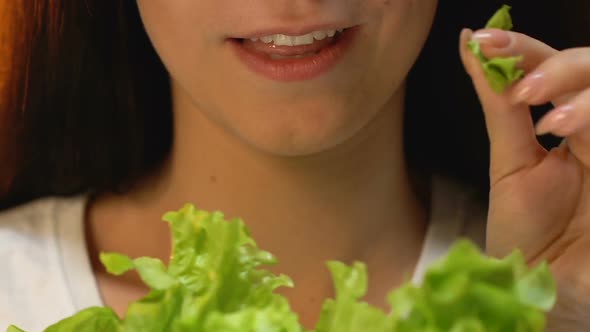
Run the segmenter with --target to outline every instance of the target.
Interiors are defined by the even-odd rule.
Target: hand
[[[483,107],[491,146],[490,181],[491,185],[486,244],[487,253],[494,256],[504,256],[516,248],[520,248],[531,265],[547,259],[558,283],[558,303],[549,315],[548,331],[590,331],[590,48],[578,48],[558,51],[539,41],[520,33],[489,29],[473,33],[469,30],[462,31],[460,39],[460,51],[463,64],[471,78]],[[523,55],[524,59],[520,65],[528,75],[501,94],[493,92],[484,76],[480,64],[468,50],[466,44],[472,38],[479,39],[486,57]],[[549,132],[566,138],[560,146],[547,152],[539,143],[535,135]],[[555,108],[542,118],[535,128],[531,118],[529,105],[540,105],[551,101]]]

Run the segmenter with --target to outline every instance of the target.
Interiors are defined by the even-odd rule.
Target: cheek
[[[207,35],[215,35],[207,30],[206,26],[213,26],[208,20],[207,12],[212,9],[202,5],[203,1],[192,1],[180,0],[176,1],[162,0],[137,0],[138,6],[144,27],[150,38],[155,48],[167,67],[169,71],[174,72],[180,66],[177,62],[183,61],[183,54],[191,53],[193,56],[203,54],[199,51],[204,47]]]
[[[427,36],[432,24],[436,10],[437,4],[437,0],[374,0],[380,3],[379,20],[383,26],[379,37],[381,45],[386,47],[411,48],[411,49],[420,48]]]
[[[179,81],[182,86],[188,85],[193,86],[199,83],[199,79],[205,77],[212,77],[208,73],[220,60],[215,54],[223,42],[223,32],[218,18],[223,15],[223,8],[229,0],[137,0],[139,10],[146,31],[154,47],[173,79]]]
[[[382,86],[398,85],[400,80],[404,79],[421,51],[430,30],[436,10],[437,0],[377,0],[381,7],[380,16],[377,20],[381,26],[376,41],[377,52],[375,54],[376,58],[374,62],[376,66],[385,67],[391,69],[387,71],[373,69],[380,73],[380,77],[383,81]]]
[[[223,12],[224,0],[211,1],[177,0],[137,0],[140,13],[145,29],[155,49],[177,87],[188,92],[192,97],[201,96],[208,96],[204,98],[196,98],[192,101],[198,103],[205,102],[209,99],[219,99],[228,88],[224,83],[230,75],[230,71],[223,66],[225,55],[219,52],[223,45],[224,41],[218,18]]]

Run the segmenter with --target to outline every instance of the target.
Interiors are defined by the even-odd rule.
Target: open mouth
[[[295,81],[311,79],[328,71],[344,56],[354,41],[360,26],[334,30],[316,31],[300,36],[291,36],[279,34],[249,38],[232,38],[230,41],[239,58],[252,70],[269,78],[281,81]]]
[[[246,49],[266,55],[271,59],[275,60],[286,59],[297,59],[312,56],[319,54],[321,50],[337,43],[342,39],[342,36],[347,29],[334,30],[317,31],[301,36],[290,36],[279,34],[271,35],[258,38],[258,37],[246,39],[236,39],[237,42],[243,45]]]

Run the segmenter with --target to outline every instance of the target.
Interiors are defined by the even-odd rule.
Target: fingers
[[[489,137],[491,145],[491,163],[490,176],[492,184],[513,173],[524,168],[536,165],[546,153],[537,141],[528,106],[524,104],[512,104],[508,94],[499,95],[492,90],[483,73],[482,67],[478,61],[468,50],[467,44],[473,34],[470,30],[466,29],[461,32],[460,41],[460,54],[466,71],[470,75],[483,108]]]
[[[524,55],[524,59],[518,66],[527,72],[534,70],[537,66],[550,57],[558,53],[558,51],[542,42],[521,33],[496,29],[482,29],[474,33],[473,39],[479,41],[484,55],[489,58],[495,57],[516,56]]]
[[[575,92],[580,91],[590,86],[590,48],[575,48],[566,50],[554,55],[543,62],[520,82],[515,86],[513,98],[515,102],[523,102],[532,105],[538,105],[546,103]]]
[[[539,105],[551,102],[557,107],[547,114],[538,124],[536,130],[538,134],[552,133],[559,136],[567,137],[569,151],[586,166],[590,168],[590,47],[569,49],[560,52],[535,39],[516,32],[510,32],[494,29],[484,29],[475,33],[473,38],[479,40],[482,45],[482,52],[488,57],[524,55],[524,60],[518,65],[529,73],[505,94],[513,105]],[[501,130],[495,130],[495,117],[489,116],[493,113],[487,105],[485,89],[476,85],[487,116],[489,136],[500,135]],[[504,152],[500,158],[492,156],[492,165],[500,162],[504,173],[505,161],[504,157],[510,153]],[[528,109],[521,108],[514,106],[512,110],[529,114]],[[517,146],[526,146],[523,140]],[[499,104],[492,108],[497,109]]]
[[[573,98],[567,103],[556,108],[543,117],[539,122],[536,129],[538,134],[552,133],[558,136],[567,137],[568,146],[570,150],[576,157],[580,161],[587,167],[590,167],[590,88],[587,88]]]
[[[552,133],[558,136],[566,137],[575,134],[576,132],[590,127],[590,87],[576,96],[568,103],[560,106],[551,111],[541,119],[537,125],[537,134],[541,135],[548,133]]]
[[[474,33],[473,38],[480,42],[484,54],[488,57],[496,57],[524,55],[524,59],[519,65],[528,75],[514,90],[512,97],[513,103],[528,103],[532,105],[544,104],[551,101],[555,104],[561,104],[568,101],[572,95],[588,85],[590,78],[588,74],[589,50],[568,50],[561,52],[538,40],[521,33],[496,29],[483,29]],[[574,80],[568,79],[568,71],[563,71],[562,66],[572,63],[570,67],[579,76],[588,80]],[[546,79],[557,83],[558,90],[554,91],[550,88],[547,92],[544,89]],[[552,76],[558,76],[556,81]]]

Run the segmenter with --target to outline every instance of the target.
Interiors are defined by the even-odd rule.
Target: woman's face
[[[171,76],[175,93],[191,101],[195,111],[202,112],[210,121],[236,137],[263,151],[279,155],[307,155],[331,148],[350,138],[373,119],[400,89],[427,36],[438,0],[137,0],[141,15],[148,34]],[[278,34],[289,36],[308,35],[297,39],[276,36],[269,43],[270,36]],[[326,36],[330,30],[337,30],[335,37]]]

